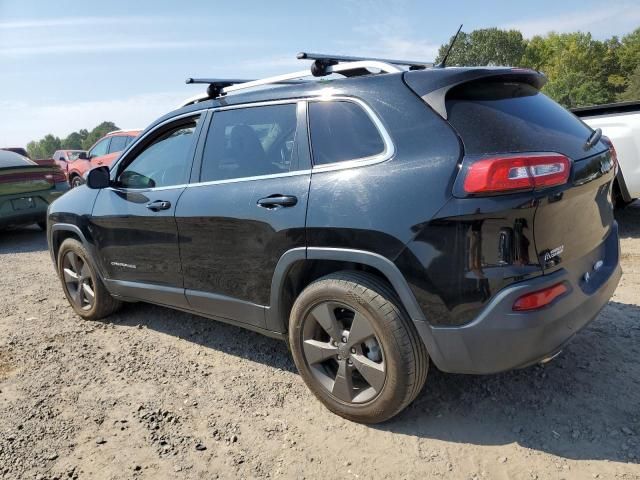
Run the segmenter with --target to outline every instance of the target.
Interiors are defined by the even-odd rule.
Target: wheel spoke
[[[335,378],[332,390],[332,394],[344,401],[352,402],[353,396],[353,388],[352,373],[345,360],[338,361],[339,366],[337,374]]]
[[[95,295],[93,290],[87,282],[82,283],[82,288],[87,302],[91,304],[93,302]]]
[[[91,274],[89,267],[85,261],[81,259],[82,263],[81,269],[80,272],[81,276],[86,279],[86,278],[90,278]]]
[[[319,363],[337,354],[337,348],[333,346],[330,342],[323,342],[311,339],[303,341],[303,346],[305,357],[310,365]]]
[[[82,306],[82,289],[80,285],[78,285],[72,289],[74,290],[70,292],[73,299],[74,303],[79,306]]]
[[[365,316],[355,311],[355,315],[351,327],[349,334],[347,343],[350,347],[361,343],[368,338],[374,336],[375,334],[372,327],[370,322]]]
[[[77,274],[80,274],[80,266],[78,262],[78,258],[76,254],[71,251],[69,251],[66,255],[66,256],[68,260],[72,271],[73,271]]]
[[[331,303],[322,303],[314,308],[311,313],[311,314],[331,338],[337,341],[342,337],[342,328],[336,318]]]
[[[384,384],[385,378],[385,373],[384,364],[374,362],[363,355],[353,355],[351,358],[355,367],[360,373],[362,376],[376,392],[379,392]]]
[[[63,271],[65,282],[69,283],[74,282],[78,282],[78,275],[70,269],[68,268],[64,268]]]

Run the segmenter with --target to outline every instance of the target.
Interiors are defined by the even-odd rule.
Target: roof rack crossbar
[[[208,83],[207,93],[191,97],[184,102],[178,107],[183,107],[204,100],[218,97],[225,94],[241,90],[274,84],[293,84],[306,82],[302,78],[311,76],[318,77],[325,76],[335,72],[347,76],[356,76],[371,70],[378,70],[382,73],[400,73],[404,70],[395,65],[411,65],[403,61],[399,61],[395,64],[375,59],[360,60],[355,57],[341,57],[353,59],[341,63],[335,59],[316,59],[310,69],[254,80],[222,79],[203,79],[187,78],[186,84]]]
[[[381,58],[335,55],[310,53],[306,52],[301,52],[296,55],[298,59],[316,60],[316,61],[332,63],[347,62],[370,61],[376,61],[394,65],[399,65],[412,67],[415,69],[421,69],[433,67],[434,63],[430,62],[407,60],[387,59]]]

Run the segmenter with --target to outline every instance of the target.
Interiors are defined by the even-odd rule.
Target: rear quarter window
[[[384,152],[385,145],[380,133],[370,117],[361,106],[353,102],[345,101],[324,101],[309,103],[309,123],[314,165],[323,165],[375,156]]]
[[[531,85],[522,83],[481,81],[468,83],[453,89],[447,94],[446,104],[448,120],[460,136],[463,142],[466,154],[477,155],[499,153],[547,151],[562,153],[574,159],[585,157],[584,145],[592,130],[572,114]],[[591,151],[589,156],[597,152]]]

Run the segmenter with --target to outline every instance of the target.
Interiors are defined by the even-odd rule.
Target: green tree
[[[98,140],[111,131],[118,130],[118,127],[114,123],[109,121],[105,121],[100,124],[90,131],[85,138],[82,143],[83,149],[88,150]]]
[[[538,36],[529,40],[520,65],[542,71],[549,80],[543,91],[567,108],[615,101],[616,96],[621,90],[625,82],[619,74],[619,63],[616,52],[619,44],[615,38],[605,42],[594,40],[589,33],[576,32],[560,34],[552,33],[545,37]]]
[[[80,132],[73,132],[67,136],[62,142],[62,149],[82,149],[83,140],[87,137],[82,136]]]
[[[627,77],[631,77],[640,63],[640,28],[638,28],[629,34],[622,37],[621,45],[618,54],[620,65],[622,70]]]
[[[447,61],[448,65],[480,66],[485,65],[492,65],[515,66],[519,65],[526,48],[526,43],[521,33],[516,30],[503,30],[495,28],[488,28],[466,33],[461,31],[452,49]],[[444,56],[453,38],[452,36],[448,43],[440,47],[436,62],[440,62]]]
[[[626,89],[623,93],[618,96],[619,100],[626,101],[640,101],[640,65],[638,65],[628,80],[628,84]]]

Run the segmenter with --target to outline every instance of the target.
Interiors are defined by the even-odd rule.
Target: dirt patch
[[[8,378],[10,374],[15,368],[13,364],[11,356],[6,352],[0,350],[0,382]]]
[[[74,315],[64,297],[46,249],[44,234],[32,228],[0,234],[0,457],[0,478],[80,479],[241,478],[318,478],[591,479],[640,479],[640,204],[620,214],[623,277],[616,294],[600,316],[574,339],[557,359],[546,365],[490,376],[445,375],[432,368],[424,391],[408,409],[390,422],[373,427],[351,423],[329,413],[309,392],[297,374],[284,344],[237,328],[171,310],[143,304],[130,305],[104,322],[84,322]]]

